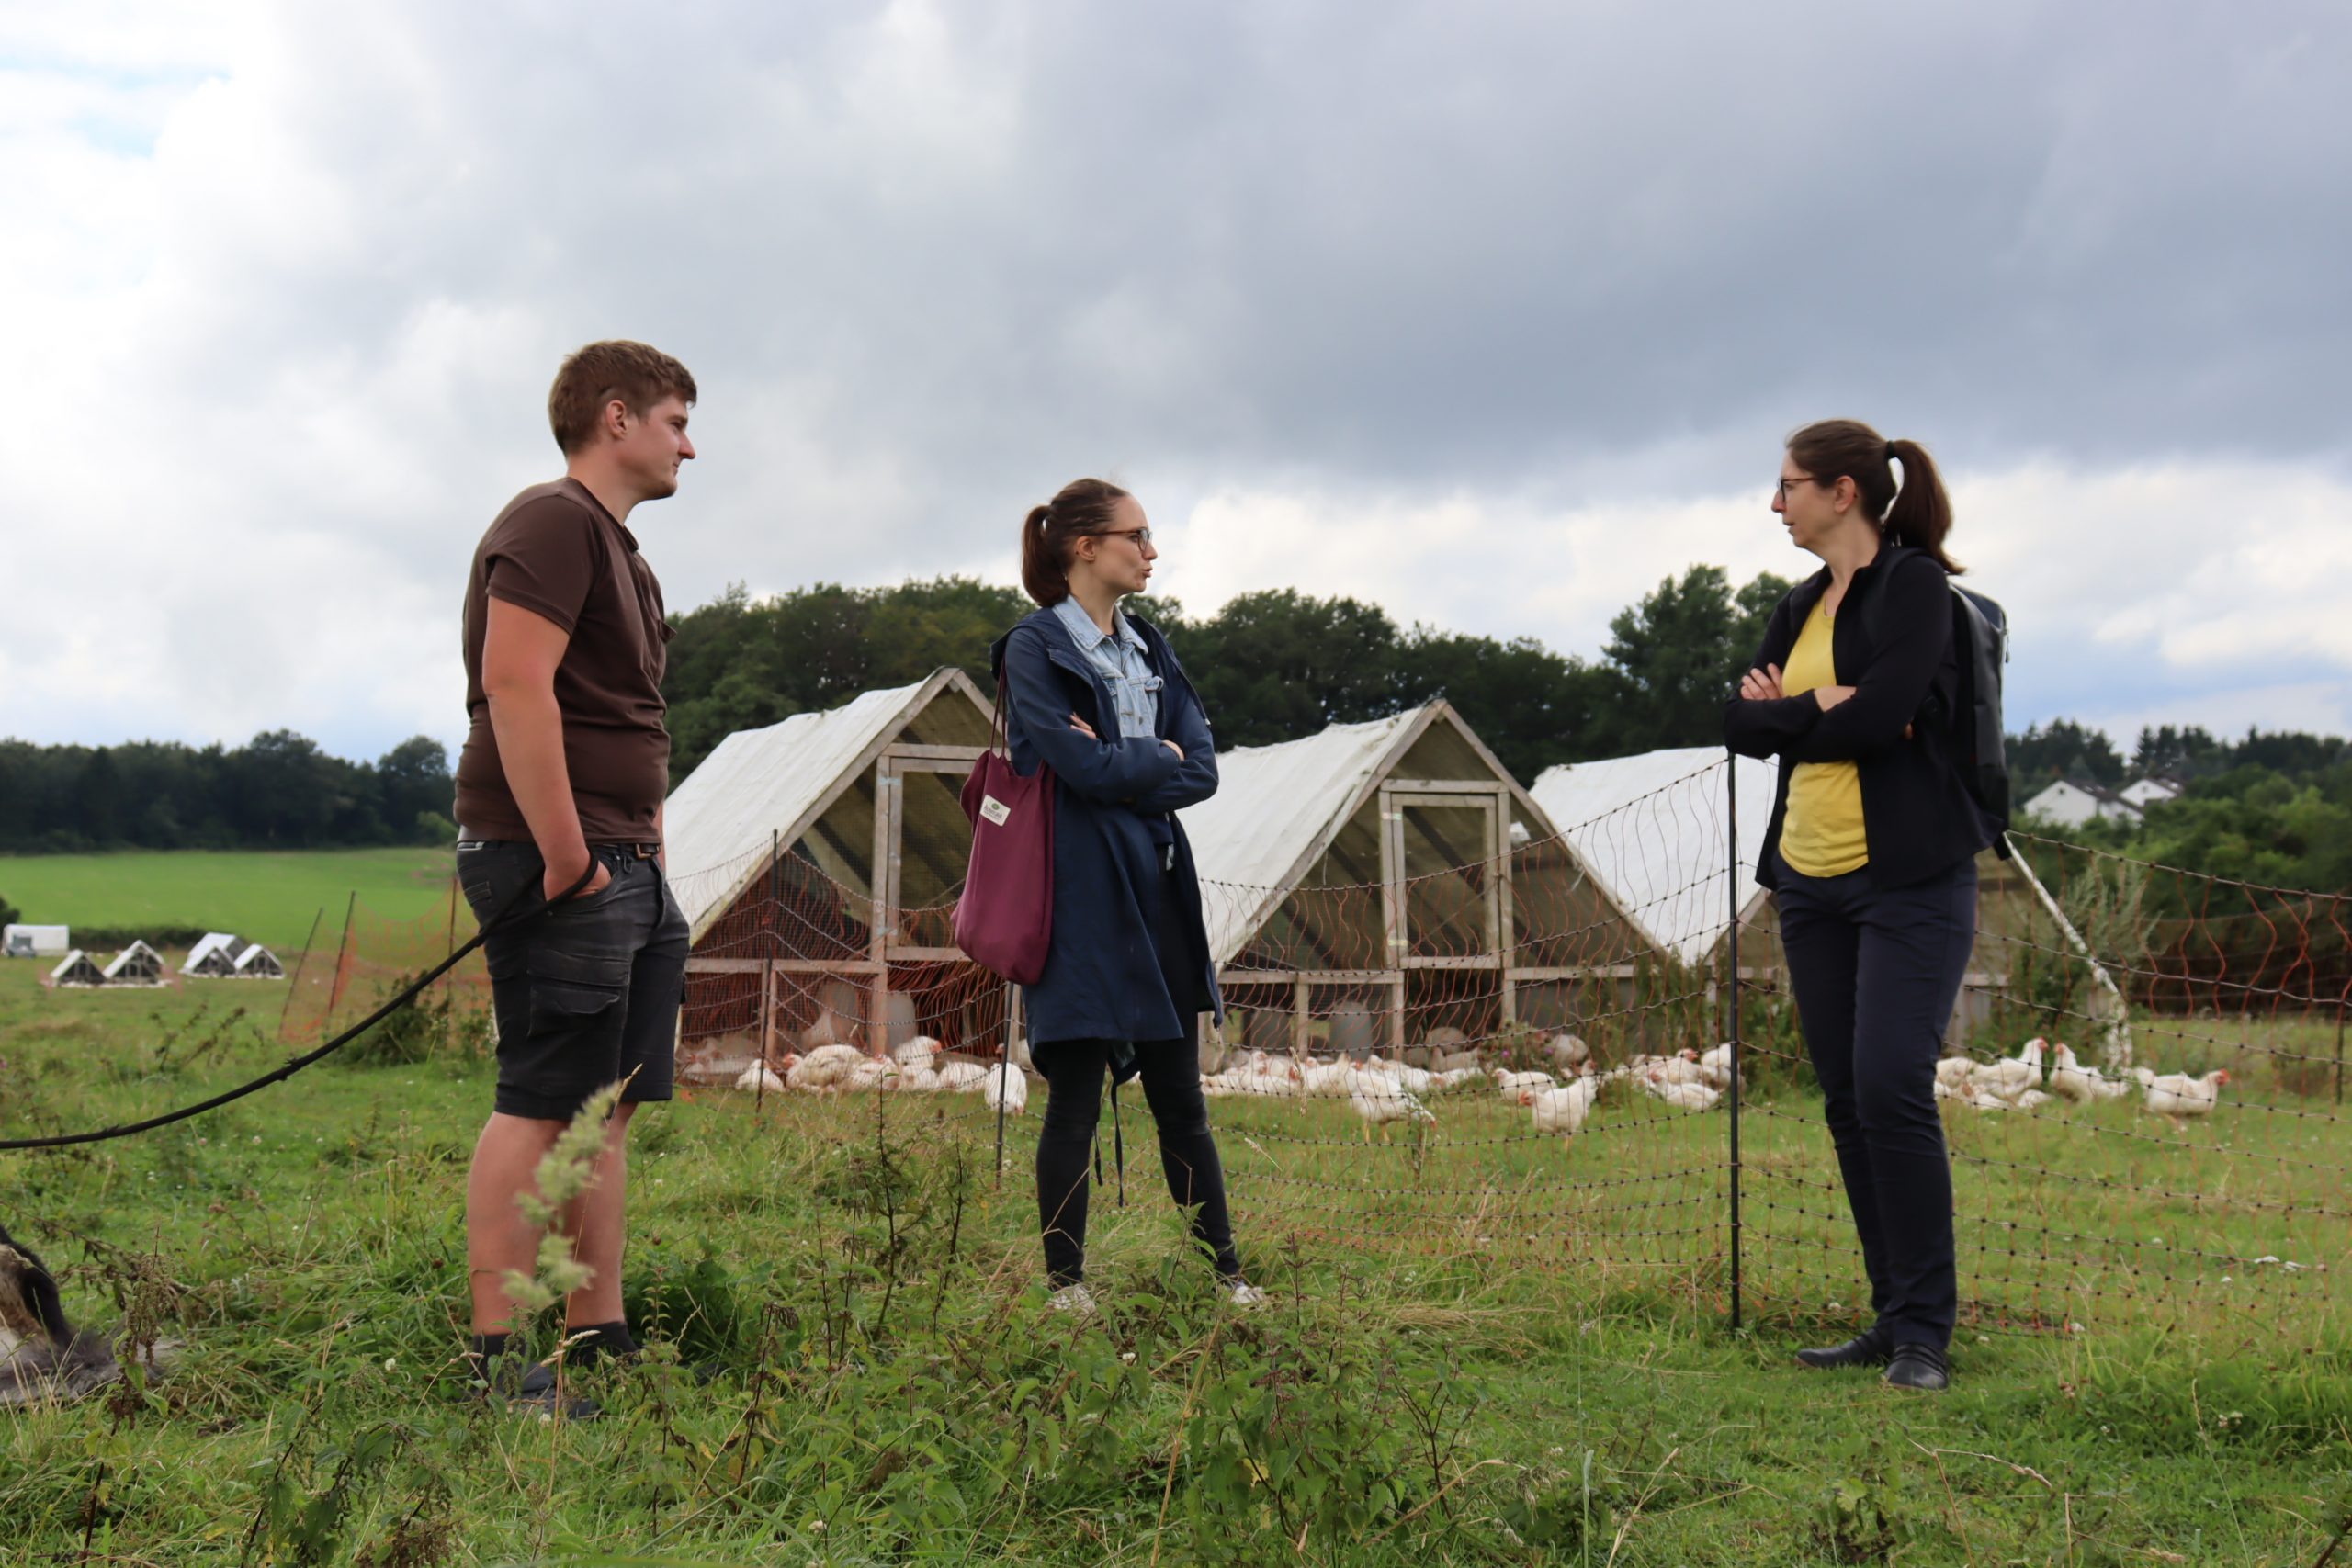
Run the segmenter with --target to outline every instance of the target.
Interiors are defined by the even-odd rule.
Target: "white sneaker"
[[[1269,1304],[1272,1299],[1266,1292],[1245,1280],[1235,1280],[1229,1289],[1229,1299],[1232,1305],[1243,1308],[1255,1308]]]
[[[1081,1317],[1091,1317],[1097,1312],[1097,1303],[1085,1284],[1081,1282],[1070,1285],[1055,1292],[1047,1298],[1046,1305],[1052,1311],[1074,1314]]]

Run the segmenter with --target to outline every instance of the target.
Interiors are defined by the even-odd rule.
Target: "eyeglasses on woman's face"
[[[1152,531],[1148,526],[1131,529],[1114,529],[1102,531],[1092,536],[1102,538],[1122,539],[1132,539],[1138,547],[1151,545],[1153,541]]]
[[[1777,489],[1778,498],[1783,505],[1787,502],[1792,487],[1809,482],[1817,484],[1826,490],[1834,488],[1835,480],[1825,482],[1811,475],[1783,476],[1778,481]]]

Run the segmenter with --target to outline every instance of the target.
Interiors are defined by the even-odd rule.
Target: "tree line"
[[[1560,653],[1530,637],[1505,639],[1399,623],[1377,604],[1279,590],[1246,594],[1197,619],[1170,598],[1133,602],[1170,636],[1208,706],[1222,748],[1273,743],[1446,698],[1522,783],[1554,764],[1720,741],[1720,705],[1788,583],[1767,573],[1736,588],[1720,567],[1694,566],[1619,612],[1597,660]],[[0,741],[0,853],[119,848],[302,848],[449,841],[452,785],[446,749],[427,737],[412,738],[370,763],[331,757],[307,738],[281,729],[235,748],[146,742],[98,748]],[[842,705],[865,690],[916,682],[942,665],[959,665],[988,693],[987,647],[1032,607],[1019,590],[959,576],[871,589],[820,584],[754,601],[740,583],[711,603],[675,616],[667,682],[675,781],[682,781],[729,733]],[[2058,776],[2114,785],[2139,773],[2182,779],[2188,793],[2134,823],[2098,824],[2077,834],[2135,855],[2278,886],[2352,890],[2352,755],[2342,738],[2256,731],[2233,743],[2195,727],[2143,729],[2128,757],[2099,729],[2062,719],[2011,736],[2009,760],[2018,800]]]
[[[1378,718],[1439,696],[1451,701],[1516,778],[1528,783],[1548,766],[1667,748],[1720,744],[1722,703],[1789,583],[1768,573],[1735,589],[1720,567],[1694,566],[1618,613],[1598,660],[1560,653],[1532,638],[1504,639],[1400,624],[1376,604],[1276,590],[1246,594],[1197,619],[1170,599],[1140,599],[1134,605],[1169,634],[1208,708],[1221,748],[1272,743],[1311,734],[1329,724]],[[676,619],[669,677],[674,776],[682,778],[729,733],[843,703],[865,690],[915,682],[944,663],[957,665],[991,693],[986,647],[1033,606],[1018,590],[962,577],[860,590],[825,583],[754,602],[741,586]],[[2188,785],[2183,799],[2153,808],[2138,824],[2103,823],[2071,833],[2140,857],[2281,886],[2352,891],[2352,763],[2342,738],[2256,730],[2232,743],[2197,727],[2144,728],[2128,758],[2103,731],[2064,718],[2008,737],[2014,798],[2021,800],[2060,776],[2116,786],[2134,775],[2162,773]]]
[[[2201,727],[2143,728],[2128,760],[2103,732],[2063,719],[2011,739],[2010,762],[2020,803],[2056,778],[2112,787],[2135,777],[2166,777],[2185,786],[2178,798],[2153,803],[2136,818],[2100,818],[2064,830],[2067,839],[2143,861],[2273,887],[2352,894],[2352,749],[2343,738],[2254,730],[2236,742],[2220,740]]]
[[[2157,776],[2190,784],[2251,767],[2293,778],[2318,773],[2346,759],[2348,743],[2342,738],[2291,731],[2266,732],[2252,728],[2243,739],[2233,742],[2217,739],[2202,726],[2143,728],[2128,758],[2102,730],[2060,718],[2007,739],[2007,758],[2013,778],[2020,786],[2019,798],[2060,779],[2115,788],[2134,778]]]
[[[1139,597],[1129,604],[1170,636],[1209,713],[1221,748],[1274,743],[1314,733],[1331,724],[1377,719],[1441,696],[1453,704],[1514,775],[1528,782],[1548,766],[1673,746],[1718,744],[1726,683],[1752,653],[1787,581],[1764,574],[1735,591],[1722,568],[1697,566],[1618,614],[1599,660],[1558,653],[1532,637],[1506,639],[1399,624],[1382,607],[1348,597],[1317,598],[1284,589],[1241,594],[1207,617],[1193,618],[1173,599]],[[991,694],[988,646],[1034,607],[1019,590],[959,576],[867,590],[824,583],[754,602],[739,583],[713,603],[677,617],[668,677],[673,777],[682,778],[730,732],[839,705],[863,691],[915,682],[941,665],[957,665]]]
[[[18,739],[0,740],[0,853],[69,852],[114,849],[294,849],[447,842],[454,839],[450,764],[445,746],[426,736],[412,737],[370,763],[334,758],[301,734],[277,729],[234,748],[141,740],[114,746],[38,746]]]

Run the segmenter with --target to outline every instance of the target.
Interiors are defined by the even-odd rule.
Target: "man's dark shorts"
[[[673,1097],[674,1043],[689,946],[688,925],[656,862],[617,846],[595,846],[592,852],[614,873],[610,885],[491,936],[485,944],[498,1029],[496,1111],[536,1120],[569,1120],[597,1089],[634,1073],[623,1098],[637,1103]],[[458,880],[478,920],[487,923],[524,887],[538,888],[545,863],[532,842],[462,840],[458,848]],[[536,904],[537,893],[523,895],[523,908]]]

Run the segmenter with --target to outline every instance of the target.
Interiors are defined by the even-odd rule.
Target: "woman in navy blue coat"
[[[1156,1124],[1169,1188],[1238,1303],[1263,1299],[1244,1279],[1231,1235],[1223,1175],[1199,1082],[1197,1015],[1222,1012],[1192,852],[1175,812],[1214,795],[1218,781],[1213,738],[1199,697],[1159,630],[1117,608],[1121,597],[1145,589],[1157,557],[1143,508],[1126,491],[1100,479],[1078,479],[1028,515],[1023,526],[1023,584],[1040,606],[991,648],[991,665],[1005,697],[1012,761],[1024,776],[1047,764],[1056,774],[1053,936],[1042,976],[1023,994],[1031,1055],[1050,1088],[1036,1161],[1042,1238],[1055,1307],[1091,1312],[1084,1274],[1088,1168],[1106,1070],[1114,1086],[1138,1076]]]

